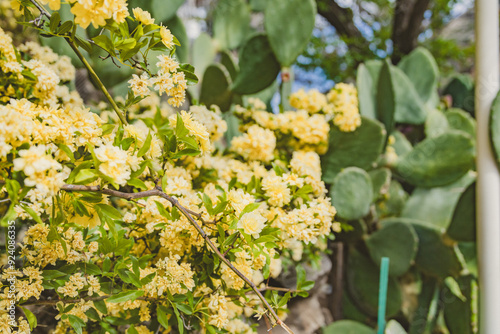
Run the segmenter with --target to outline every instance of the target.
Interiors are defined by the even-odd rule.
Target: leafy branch
[[[119,118],[122,124],[126,126],[127,122],[124,113],[120,109],[104,85],[100,79],[97,74],[80,51],[78,47],[72,34],[67,34],[63,36],[64,38],[73,50],[77,56],[86,68],[92,78],[94,82],[103,93]],[[52,16],[37,0],[30,0],[40,12],[42,16],[46,17],[50,20]]]
[[[235,267],[220,251],[210,239],[206,233],[193,217],[193,216],[201,220],[201,214],[190,210],[181,205],[177,199],[163,192],[162,187],[158,185],[153,189],[135,193],[129,193],[96,186],[74,185],[66,184],[60,189],[70,192],[99,192],[107,195],[129,200],[154,196],[158,196],[167,200],[183,214],[202,237],[219,259],[223,262],[251,288],[257,295],[276,322],[279,325],[289,334],[294,334],[291,330],[279,317],[263,295],[256,285]],[[272,290],[268,288],[265,290]]]

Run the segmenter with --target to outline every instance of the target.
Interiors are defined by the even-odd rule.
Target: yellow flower
[[[257,160],[265,162],[268,162],[274,158],[274,150],[276,146],[276,138],[273,132],[267,129],[262,128],[256,124],[249,127],[247,132],[238,137],[234,137],[231,142],[231,150],[249,160]]]
[[[256,211],[251,211],[253,212],[246,213],[241,217],[237,224],[238,228],[243,230],[245,234],[251,235],[255,238],[258,238],[260,233],[265,226],[266,219],[261,214]]]
[[[153,24],[155,20],[155,19],[151,17],[151,14],[147,11],[140,9],[142,8],[137,7],[132,10],[133,13],[135,18],[140,22],[145,25]]]
[[[160,34],[162,43],[169,49],[170,49],[174,46],[173,37],[173,36],[170,30],[163,26],[160,29]]]

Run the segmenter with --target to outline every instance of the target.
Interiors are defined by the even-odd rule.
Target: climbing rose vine
[[[107,100],[90,110],[71,86],[76,73],[70,59],[32,41],[14,47],[11,37],[0,28],[0,180],[4,213],[0,226],[16,241],[5,245],[1,258],[0,333],[28,333],[48,318],[55,327],[53,333],[168,333],[173,332],[252,333],[256,326],[249,318],[265,316],[291,333],[284,323],[287,302],[293,295],[305,296],[313,283],[305,280],[303,268],[297,266],[297,289],[286,291],[269,285],[269,280],[303,262],[315,261],[341,226],[334,221],[336,211],[328,197],[323,181],[319,154],[326,152],[330,127],[338,126],[341,131],[352,131],[360,124],[355,87],[339,83],[327,96],[315,91],[293,93],[289,103],[298,110],[273,115],[259,99],[249,99],[246,105],[236,107],[235,114],[241,121],[240,133],[230,140],[224,137],[227,127],[217,106],[193,106],[179,112],[172,108],[183,105],[187,86],[197,82],[192,66],[178,63],[174,55],[177,40],[167,27],[155,24],[150,14],[139,8],[129,9],[125,1],[17,1],[17,12],[26,24],[53,38],[65,39],[80,59]],[[112,98],[81,51],[102,48],[115,61],[138,71],[128,81],[130,92],[126,98]],[[78,36],[77,27],[85,28],[91,25],[104,31],[89,41]],[[65,6],[70,7],[75,20],[63,21],[58,11]],[[147,55],[151,50],[162,51],[153,70]]]

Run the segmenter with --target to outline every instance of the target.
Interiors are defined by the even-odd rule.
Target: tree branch
[[[392,38],[394,51],[393,52],[392,59],[393,63],[398,63],[402,56],[408,54],[417,46],[418,36],[421,31],[421,26],[425,12],[429,6],[430,0],[396,0],[395,10],[393,24]]]
[[[350,39],[354,39],[365,40],[365,39],[357,27],[355,26],[353,18],[353,11],[349,8],[345,8],[340,6],[333,0],[316,0],[318,9],[318,13],[326,19],[336,30],[339,35],[344,38]]]
[[[182,206],[177,199],[163,192],[161,186],[157,185],[155,189],[153,189],[136,193],[127,193],[95,186],[71,185],[64,185],[61,189],[65,191],[74,192],[101,192],[101,193],[129,200],[153,196],[157,196],[167,200],[183,214],[202,237],[219,259],[223,262],[247,284],[257,295],[276,322],[279,325],[289,334],[294,334],[279,317],[253,282],[242,273],[224,256],[210,239],[206,233],[193,217],[193,215],[200,219],[201,219],[201,214],[192,211]]]

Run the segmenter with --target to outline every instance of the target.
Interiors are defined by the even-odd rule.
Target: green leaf
[[[184,313],[188,315],[191,315],[193,313],[191,308],[187,305],[179,303],[176,303],[177,309]]]
[[[105,204],[98,204],[93,208],[96,208],[96,210],[100,210],[103,214],[110,218],[115,220],[119,220],[122,219],[122,216],[119,211],[115,208],[109,205]]]
[[[157,319],[160,324],[166,329],[170,328],[169,327],[168,319],[167,314],[167,309],[166,307],[162,305],[158,305],[157,308]]]
[[[147,185],[141,180],[137,178],[133,178],[129,180],[128,179],[127,184],[128,184],[135,187],[140,189],[143,190],[147,190]]]
[[[21,306],[20,306],[24,313],[29,324],[31,330],[33,331],[37,326],[37,319],[35,315],[29,310]]]
[[[97,173],[95,169],[81,169],[75,177],[73,183],[78,184],[87,184],[96,180],[98,177]]]
[[[107,314],[108,312],[105,301],[104,300],[101,300],[97,301],[93,301],[93,303],[96,309],[100,312],[104,314]]]
[[[334,179],[330,192],[332,203],[337,210],[338,216],[339,216],[347,220],[353,220],[361,218],[368,214],[373,196],[373,189],[370,177],[365,171],[357,167],[349,167],[342,170]]]
[[[240,70],[231,88],[233,92],[244,95],[256,93],[268,87],[275,81],[280,70],[280,66],[271,49],[267,36],[264,34],[256,34],[245,43],[241,49],[239,62]]]
[[[110,303],[119,303],[131,300],[135,300],[139,297],[143,296],[145,292],[141,290],[135,290],[131,291],[125,291],[112,296],[108,298],[107,299],[106,301]]]
[[[32,209],[27,205],[23,204],[20,204],[21,207],[34,219],[37,223],[42,224],[42,221],[38,214]]]
[[[266,5],[264,26],[269,37],[269,41],[273,51],[281,65],[285,67],[291,66],[294,62],[299,54],[303,52],[312,34],[314,28],[316,17],[316,3],[312,0],[268,0]]]
[[[244,40],[250,25],[250,12],[249,7],[244,0],[219,0],[215,7],[213,17],[213,31],[214,37],[218,42],[221,49],[236,49]]]
[[[70,161],[74,163],[75,161],[74,155],[73,153],[67,145],[62,144],[58,144],[59,149],[61,150],[69,157]]]
[[[257,203],[251,203],[245,206],[245,207],[241,213],[240,216],[240,219],[244,214],[249,213],[259,208],[261,204],[262,203],[255,202]]]
[[[407,182],[418,186],[429,187],[439,186],[448,184],[457,180],[470,170],[474,165],[474,155],[475,157],[474,142],[470,136],[460,131],[451,131],[435,137],[425,139],[414,147],[414,149],[400,159],[397,163],[396,168],[399,175],[405,178]]]
[[[147,153],[149,149],[151,144],[152,138],[151,132],[149,132],[143,145],[140,149],[138,153],[137,154],[138,157],[142,157],[143,156]]]
[[[71,314],[69,314],[68,317],[70,324],[76,332],[78,334],[82,334],[83,327],[84,329],[85,327],[85,322],[81,319],[78,317]]]
[[[342,132],[336,127],[332,127],[329,136],[329,147],[327,153],[322,158],[322,162],[323,180],[327,183],[332,183],[336,175],[344,168],[352,166],[358,167],[364,169],[371,169],[373,164],[379,157],[382,152],[385,140],[386,132],[383,126],[380,122],[362,116],[362,125],[352,132]]]
[[[97,45],[113,56],[115,55],[115,47],[113,43],[110,38],[106,35],[104,33],[93,38],[92,39]]]
[[[57,29],[61,20],[59,12],[55,11],[54,11],[51,16],[50,18],[49,27],[51,32],[56,33],[57,33]]]
[[[60,27],[58,31],[59,36],[60,35],[63,35],[70,31],[71,30],[73,26],[73,22],[71,21],[65,21]]]
[[[189,64],[180,64],[179,68],[181,72],[183,72],[188,85],[193,85],[197,84],[199,80],[196,74],[195,75],[195,70],[193,66]]]

